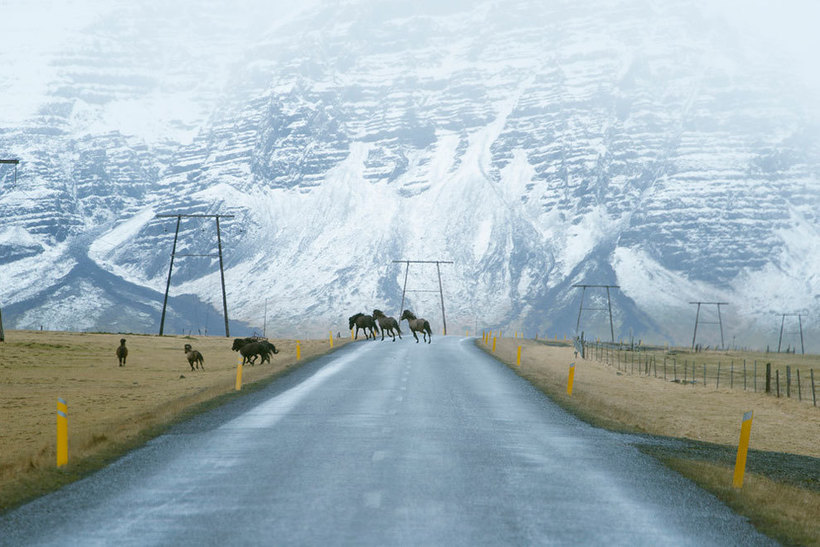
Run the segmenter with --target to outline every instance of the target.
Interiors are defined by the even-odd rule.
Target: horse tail
[[[399,322],[394,321],[393,325],[396,329],[398,332],[398,334],[400,334],[402,333],[400,327]]]
[[[424,328],[429,335],[432,336],[432,333],[429,321],[425,320],[424,323]]]

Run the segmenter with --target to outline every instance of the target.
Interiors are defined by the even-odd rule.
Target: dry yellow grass
[[[572,402],[580,410],[587,410],[636,431],[730,445],[738,443],[741,419],[746,411],[755,410],[750,448],[820,457],[820,409],[794,398],[790,399],[724,387],[680,384],[649,376],[619,372],[617,368],[592,360],[575,359],[571,346],[551,346],[530,340],[502,339],[496,342],[496,355],[501,361],[515,365],[517,346],[522,345],[522,359],[520,373],[559,398],[569,400],[565,393],[569,362],[577,362]]]
[[[20,331],[6,331],[6,341],[0,344],[0,494],[0,511],[49,488],[28,485],[39,481],[37,471],[53,469],[56,457],[56,404],[58,396],[67,401],[69,422],[69,468],[81,470],[83,462],[103,454],[116,455],[119,448],[144,440],[145,431],[171,422],[193,406],[234,391],[238,353],[231,351],[232,340],[222,337],[191,337]],[[272,340],[279,351],[268,364],[243,367],[243,386],[281,373],[296,364],[296,340]],[[329,351],[328,340],[305,340],[301,342],[302,361]],[[182,349],[187,342],[203,353],[205,370],[192,371]],[[126,338],[129,351],[126,366],[119,368],[115,351],[121,337]],[[55,478],[41,474],[47,483]],[[336,348],[348,340],[336,340]]]
[[[743,413],[754,410],[750,449],[820,458],[820,410],[806,401],[782,398],[740,389],[729,389],[728,382],[720,387],[677,383],[659,378],[619,371],[614,359],[615,366],[593,360],[576,358],[570,345],[548,345],[530,340],[505,338],[497,340],[494,355],[542,390],[558,403],[592,422],[609,428],[720,444],[737,449]],[[787,544],[820,545],[820,494],[815,487],[820,477],[813,477],[814,489],[785,484],[747,472],[743,489],[737,491],[731,487],[732,468],[725,465],[661,456],[669,465],[717,495],[740,513],[745,515],[762,531]],[[565,394],[570,362],[576,363],[572,397]],[[522,347],[521,366],[516,366],[517,346]],[[813,358],[797,358],[811,369]],[[492,345],[479,342],[479,346],[492,353]],[[698,354],[697,362],[701,362],[703,354]],[[725,357],[712,355],[714,360]]]

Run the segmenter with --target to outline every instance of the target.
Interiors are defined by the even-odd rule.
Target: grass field
[[[567,366],[575,358],[570,344],[506,338],[498,340],[495,356],[517,371],[561,405],[590,422],[610,429],[688,440],[682,448],[663,448],[649,442],[643,449],[717,495],[765,533],[787,544],[820,545],[820,411],[807,398],[806,384],[801,382],[802,402],[792,386],[791,398],[761,393],[760,363],[770,362],[784,371],[786,365],[802,370],[820,370],[818,356],[779,356],[781,360],[771,360],[772,354],[687,353],[683,351],[645,348],[644,352],[589,352],[587,360],[578,360],[572,398],[566,395]],[[84,476],[163,431],[168,424],[235,396],[236,358],[228,338],[126,335],[129,357],[125,367],[118,367],[115,350],[122,335],[51,332],[6,331],[6,341],[0,344],[0,512]],[[296,365],[296,340],[272,340],[280,351],[269,364],[244,367],[244,392],[265,384]],[[742,414],[755,410],[746,479],[740,492],[730,486]],[[55,468],[56,398],[67,400],[69,420],[69,466]],[[191,371],[182,349],[188,342],[205,355],[205,371]],[[302,361],[329,351],[328,340],[308,340],[301,343]],[[682,359],[688,371],[707,369],[707,385],[683,383]],[[758,359],[758,392],[754,392],[748,364]],[[747,359],[747,390],[743,387],[737,364]],[[724,362],[735,360],[733,380],[723,376]],[[518,345],[522,346],[522,366],[515,366]],[[721,384],[716,388],[716,375],[718,359],[721,363]],[[663,357],[667,359],[667,381],[662,376]],[[336,340],[337,348],[350,340]]]
[[[193,409],[219,398],[234,395],[238,353],[231,351],[232,340],[221,337],[164,336],[18,331],[6,331],[6,341],[0,344],[0,511],[8,510],[26,500],[63,485],[97,468],[131,448],[138,446]],[[268,364],[243,367],[243,390],[247,391],[256,382],[263,383],[297,365],[295,340],[272,340],[279,351]],[[56,405],[58,396],[67,402],[69,430],[69,466],[56,470]],[[329,351],[329,340],[305,340],[300,342],[302,362]],[[205,370],[192,371],[182,349],[187,342],[203,353]],[[126,366],[119,368],[115,350],[123,336],[129,351]],[[350,340],[335,340],[338,348]]]
[[[658,349],[640,354],[642,367],[632,364],[632,352],[589,351],[586,359],[576,358],[570,343],[503,338],[496,341],[496,351],[492,353],[492,342],[478,344],[534,384],[556,402],[590,423],[613,430],[684,440],[673,448],[648,442],[642,448],[719,497],[740,513],[748,517],[761,531],[786,544],[820,545],[820,410],[804,398],[768,395],[759,391],[749,389],[753,382],[748,374],[746,392],[738,374],[731,383],[728,375],[716,386],[717,361],[721,361],[721,375],[726,362],[742,363],[742,359],[754,360],[798,367],[802,370],[820,370],[819,356],[781,356],[782,360],[772,362],[770,354],[726,354],[700,353],[690,356],[684,351]],[[743,414],[750,409],[754,414],[746,477],[741,491],[730,487]],[[691,358],[699,375],[707,364],[707,385],[683,383],[683,361],[692,371]],[[570,362],[576,363],[572,396],[566,394]],[[664,355],[667,359],[667,379],[663,380],[662,365]],[[521,365],[516,365],[519,345],[521,349]],[[678,381],[673,377],[672,366],[677,366]]]

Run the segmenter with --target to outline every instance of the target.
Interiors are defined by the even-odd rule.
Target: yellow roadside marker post
[[[753,418],[753,411],[749,411],[744,414],[742,422],[741,431],[735,467],[733,479],[733,487],[739,489],[742,487],[745,471],[747,453],[750,439],[750,434]]]
[[[350,329],[351,337],[351,341],[354,337],[354,329]]]
[[[301,347],[300,340],[297,340],[296,343],[296,357],[297,361],[300,360],[301,356]]]
[[[521,363],[521,346],[519,345],[517,349],[517,358],[516,365],[520,367]]]
[[[242,363],[242,359],[240,356],[237,360],[237,368],[236,375],[235,390],[237,391],[241,390],[242,386],[242,371],[243,367]]]
[[[493,341],[492,350],[493,354],[496,350],[496,337],[493,337]]]
[[[330,331],[329,344],[330,342],[330,348],[333,348],[333,340],[332,331]]]
[[[67,411],[67,403],[63,398],[57,398],[57,439],[56,462],[57,467],[65,466],[68,462],[68,434]]]
[[[567,393],[570,397],[572,394],[574,380],[575,366],[574,362],[570,364],[569,373],[567,387]]]

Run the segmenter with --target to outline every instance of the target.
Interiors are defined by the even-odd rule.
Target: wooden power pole
[[[193,254],[177,255],[176,248],[181,220],[183,218],[215,218],[217,231],[218,253],[221,281],[223,307],[223,311],[225,324],[225,336],[230,337],[228,312],[227,308],[223,258],[220,230],[219,218],[233,218],[233,215],[180,214],[159,214],[156,218],[177,218],[174,240],[171,254],[171,258],[164,299],[160,324],[159,335],[162,336],[164,332],[164,325],[171,278],[175,256],[193,256],[212,257],[215,255],[209,254],[200,255]]]
[[[453,264],[453,261],[444,261],[436,260],[432,261],[414,260],[394,260],[393,263],[402,263],[406,264],[405,276],[399,315],[400,316],[404,309],[405,295],[408,292],[435,292],[437,291],[421,290],[414,290],[408,291],[406,287],[409,271],[410,264],[436,264],[439,288],[438,291],[440,298],[444,335],[446,335],[447,330],[446,323],[446,317],[440,268],[440,264]]]

